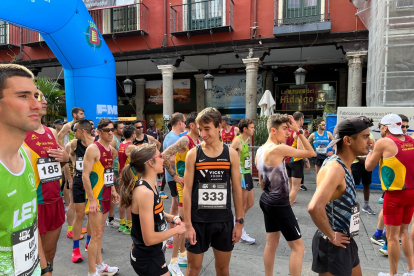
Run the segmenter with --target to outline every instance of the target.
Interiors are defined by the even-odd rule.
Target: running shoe
[[[177,261],[173,263],[171,263],[168,265],[168,269],[171,275],[174,276],[184,276],[184,275],[180,269],[180,267]]]
[[[95,265],[96,269],[100,276],[111,276],[115,274],[119,271],[119,268],[117,267],[111,267],[106,264],[103,262],[99,265]]]
[[[388,273],[381,272],[377,275],[380,276],[390,276],[390,274]]]
[[[72,257],[72,262],[74,263],[78,263],[83,261],[83,258],[80,252],[80,249],[78,248],[74,249],[73,248]]]
[[[85,244],[85,250],[87,253],[88,249],[88,244]],[[101,252],[103,252],[103,248],[101,248]]]
[[[363,207],[362,210],[364,212],[368,213],[370,215],[375,215],[375,213],[371,208],[369,205],[367,205]]]
[[[295,203],[298,201],[295,199],[294,202]]]
[[[414,276],[414,272],[412,271],[408,272],[407,272],[402,275],[404,276]]]
[[[125,224],[121,224],[118,229],[118,232],[123,232],[125,230],[126,226]]]
[[[385,244],[385,241],[384,236],[378,237],[375,236],[375,233],[370,239],[372,243],[376,244],[381,246]]]
[[[118,228],[121,226],[114,220],[113,220],[108,223],[109,227],[114,228]]]
[[[183,257],[180,256],[180,253],[178,256],[178,263],[180,267],[187,267],[188,263],[187,255],[186,255]]]
[[[247,233],[244,232],[241,237],[241,241],[245,243],[251,245],[249,244],[253,244],[255,243],[255,239],[250,237]]]
[[[380,197],[378,201],[379,204],[383,204],[384,199],[382,198],[384,197]]]
[[[73,239],[73,231],[68,231],[66,236],[68,237],[66,238]],[[80,240],[81,240],[85,237],[83,235],[80,235]]]
[[[160,195],[162,199],[168,199],[168,197],[165,193],[164,191],[160,191],[159,195]]]
[[[300,190],[307,191],[307,189],[305,185],[303,184],[300,185]]]
[[[100,276],[98,272],[96,270],[93,274],[89,274],[88,272],[88,276]]]
[[[385,243],[380,250],[379,248],[379,252],[387,256],[388,256],[388,253],[387,246]]]
[[[82,233],[81,231],[82,234],[87,233],[87,229],[82,227]]]
[[[130,229],[127,225],[123,231],[123,234],[130,235],[131,233],[131,227]]]

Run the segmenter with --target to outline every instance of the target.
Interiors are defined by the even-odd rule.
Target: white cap
[[[402,128],[401,130],[402,121],[400,116],[396,114],[388,114],[381,119],[380,124],[383,125],[387,126],[390,132],[395,135],[402,135],[403,133]]]

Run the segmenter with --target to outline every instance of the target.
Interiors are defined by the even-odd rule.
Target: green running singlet
[[[242,150],[240,153],[240,167],[241,173],[246,174],[251,173],[251,169],[250,168],[251,164],[249,152],[249,148],[248,144],[244,142],[241,136],[236,136],[241,140],[242,146]]]
[[[0,160],[0,174],[2,177],[2,187],[0,190],[0,221],[0,275],[13,276],[15,275],[15,265],[14,258],[18,259],[17,264],[21,273],[16,274],[19,275],[23,272],[34,271],[26,275],[40,276],[41,272],[37,251],[38,240],[37,231],[37,222],[33,229],[37,216],[37,210],[36,191],[34,173],[33,169],[24,149],[20,146],[20,151],[24,161],[24,165],[22,171],[17,174],[11,173]],[[29,231],[18,231],[29,228]],[[15,233],[14,242],[12,233]],[[15,248],[13,249],[13,243]]]

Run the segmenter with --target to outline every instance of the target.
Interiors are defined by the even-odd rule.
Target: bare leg
[[[320,166],[315,165],[316,177],[316,183],[317,181],[317,175],[319,171],[321,168]]]
[[[219,276],[229,276],[229,266],[231,255],[231,251],[229,252],[225,252],[217,250],[213,248],[215,260],[216,275]]]
[[[410,236],[408,232],[408,224],[403,224],[401,225],[400,234],[402,246],[402,249],[407,261],[408,267],[408,271],[410,271],[414,269],[413,249],[413,244],[410,238]]]
[[[91,238],[90,242],[88,246],[88,260],[89,272],[90,274],[95,273],[96,269],[95,265],[102,263],[101,246],[101,242],[103,234],[104,227],[106,216],[102,212],[98,212],[95,214],[88,214],[91,231]]]
[[[291,253],[289,261],[289,267],[290,275],[293,276],[300,276],[301,274],[302,269],[303,257],[305,249],[302,238],[299,239],[294,241],[292,241],[288,242],[288,246],[289,245],[291,249]],[[299,181],[300,183],[300,178]]]
[[[378,217],[377,229],[382,230],[384,229],[383,212],[383,210],[381,210]]]
[[[202,264],[204,253],[200,254],[196,254],[188,252],[187,254],[188,258],[188,264],[185,276],[198,276],[200,272],[202,265]]]
[[[370,193],[370,185],[363,185],[363,191],[364,197],[364,201],[369,201]]]
[[[249,209],[254,205],[254,189],[251,189],[250,191],[243,189],[242,188],[242,192],[243,204],[245,215]]]
[[[292,206],[295,200],[300,188],[300,184],[302,179],[300,178],[293,178],[292,176],[292,189],[290,191],[289,195],[289,199],[291,206]]]
[[[173,261],[177,261],[179,248],[180,246],[180,240],[176,234],[173,238],[173,247],[171,260]],[[178,197],[176,196],[177,197],[172,197],[172,204],[170,210],[170,214],[174,216],[176,216],[178,213]]]
[[[266,245],[265,247],[263,256],[265,269],[265,275],[268,276],[273,276],[273,272],[275,259],[275,253],[278,246],[281,233],[280,231],[278,232],[266,233]]]
[[[74,203],[75,207],[75,217],[73,223],[73,227],[72,232],[73,230],[73,240],[79,240],[81,234],[83,221],[85,214],[84,209],[85,211],[85,203]],[[91,234],[88,230],[88,234],[90,235]]]
[[[181,235],[180,240],[180,252],[181,254],[186,253],[185,240],[186,240],[185,235]],[[184,222],[184,211],[183,207],[178,207],[178,210],[179,214],[183,219]]]
[[[401,227],[402,226],[398,226],[386,225],[386,229],[387,229],[386,233],[388,248],[388,255],[390,267],[390,275],[394,275],[398,273],[398,263],[400,259],[400,249],[399,238]],[[411,257],[412,259],[412,255],[411,253]]]
[[[52,264],[53,266],[53,262],[55,255],[57,247],[57,243],[60,235],[61,229],[63,227],[59,227],[59,228],[52,231],[49,231],[45,234],[40,236],[42,241],[42,245],[46,260]]]
[[[66,189],[66,187],[65,186],[65,191],[67,190],[69,194],[69,203],[70,201],[68,208],[66,212],[67,222],[68,226],[73,226],[74,219],[75,215],[75,206],[73,200],[73,198],[72,189]],[[67,202],[65,198],[65,203]]]

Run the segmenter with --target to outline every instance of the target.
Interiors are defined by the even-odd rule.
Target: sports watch
[[[41,275],[43,275],[49,272],[52,272],[53,271],[53,267],[52,267],[51,263],[47,262],[47,267],[45,267],[45,268],[41,270]]]
[[[244,224],[244,219],[242,218],[234,220],[238,223],[243,224]]]

